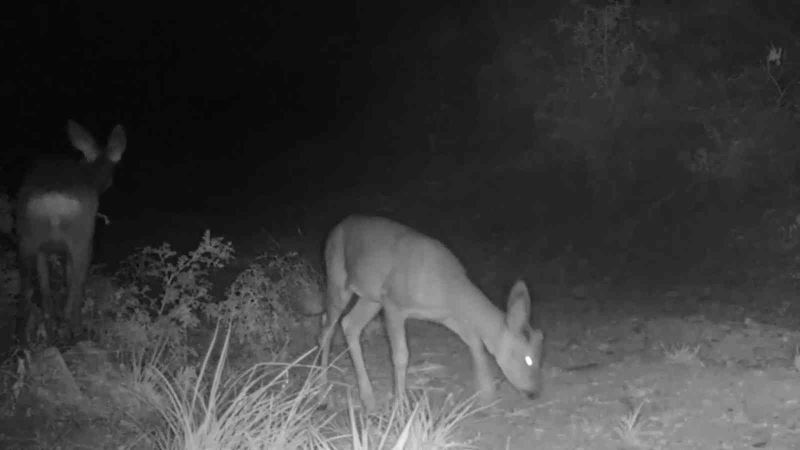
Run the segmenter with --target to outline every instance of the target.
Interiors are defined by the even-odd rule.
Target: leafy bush
[[[99,302],[87,298],[85,310],[91,317],[87,324],[91,332],[104,347],[121,352],[133,358],[134,364],[140,366],[147,361],[153,362],[164,357],[176,364],[181,364],[196,353],[187,344],[187,332],[199,324],[198,313],[202,305],[210,300],[211,283],[209,277],[210,270],[222,268],[232,259],[234,250],[231,244],[218,237],[211,238],[210,232],[206,230],[197,248],[183,255],[178,255],[167,242],[156,248],[145,247],[126,259],[117,275],[121,288],[116,291],[112,297]]]
[[[302,302],[305,297],[318,291],[319,279],[317,272],[296,253],[291,252],[283,254],[268,254],[260,257],[237,277],[229,289],[225,300],[217,304],[207,304],[206,311],[210,318],[231,324],[233,336],[236,341],[245,352],[253,356],[261,356],[266,352],[269,360],[283,359],[286,355],[286,349],[290,342],[289,330],[298,320],[293,304]]]
[[[600,6],[580,4],[581,11],[580,18],[573,22],[557,19],[553,21],[559,32],[570,32],[571,41],[578,55],[575,61],[580,79],[591,85],[607,98],[613,99],[622,83],[623,77],[628,71],[642,69],[646,59],[635,43],[634,37],[635,27],[630,15],[631,5],[629,0],[623,1],[611,0]]]
[[[688,26],[677,17],[647,16],[647,9],[634,7],[629,1],[608,0],[599,4],[579,1],[566,8],[567,15],[552,21],[561,35],[568,37],[563,48],[567,58],[555,75],[559,85],[541,103],[537,117],[550,124],[553,140],[566,144],[566,151],[558,149],[555,157],[584,164],[596,211],[605,213],[641,200],[633,198],[648,183],[658,185],[647,189],[655,192],[652,201],[674,207],[670,203],[684,192],[688,195],[710,189],[722,189],[729,209],[743,195],[763,189],[791,189],[797,161],[796,90],[797,71],[780,46],[772,45],[766,49],[761,62],[737,61],[735,65],[719,66],[712,55],[724,51],[695,54],[694,68],[683,74],[679,69],[688,63],[670,49],[689,39],[706,41],[691,34]],[[648,161],[658,160],[673,171],[656,175],[649,171]],[[731,31],[722,28],[705,31],[709,35]],[[695,125],[706,128],[702,136],[694,133]],[[676,130],[667,126],[670,122],[684,124]],[[641,211],[654,209],[646,199]],[[725,18],[730,12],[717,12],[713,17]],[[650,133],[651,139],[637,138],[644,132]],[[676,162],[684,166],[679,171]]]

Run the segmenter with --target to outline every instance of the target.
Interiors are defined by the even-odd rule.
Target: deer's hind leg
[[[380,311],[382,307],[381,303],[360,296],[352,308],[341,320],[341,327],[347,343],[356,374],[359,390],[360,398],[364,407],[368,411],[374,411],[376,407],[376,402],[371,382],[368,375],[363,357],[362,349],[360,339],[363,329]]]

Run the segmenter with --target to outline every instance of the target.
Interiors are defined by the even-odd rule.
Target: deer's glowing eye
[[[528,355],[526,355],[524,359],[526,365],[530,367],[533,366],[533,359]]]

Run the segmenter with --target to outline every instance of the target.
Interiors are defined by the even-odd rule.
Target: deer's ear
[[[524,281],[518,280],[512,288],[508,298],[506,316],[506,323],[509,328],[513,330],[520,330],[528,323],[530,316],[530,298],[528,289]]]
[[[90,163],[97,159],[100,153],[92,136],[88,131],[76,122],[70,119],[67,124],[67,131],[70,142],[74,148],[83,153],[85,160]]]
[[[118,124],[113,129],[109,137],[106,150],[108,159],[115,164],[119,162],[126,147],[127,140],[125,131],[122,125]]]

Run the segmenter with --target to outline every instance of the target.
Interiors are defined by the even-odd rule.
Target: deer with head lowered
[[[90,133],[71,119],[66,126],[70,144],[83,155],[80,161],[51,159],[39,161],[23,180],[16,202],[16,227],[18,238],[18,250],[24,321],[30,321],[34,291],[34,276],[37,280],[45,322],[49,322],[59,316],[65,319],[73,336],[81,333],[81,312],[84,296],[84,286],[91,261],[96,216],[98,211],[99,195],[111,185],[114,166],[119,162],[126,147],[126,134],[121,124],[114,127],[104,148],[99,147]],[[50,272],[47,259],[50,254],[65,254],[67,293],[63,313],[54,311],[50,282]],[[19,337],[26,339],[31,330],[27,330]]]
[[[472,357],[475,381],[480,399],[486,403],[493,398],[495,387],[487,353],[491,354],[510,383],[530,398],[536,397],[540,388],[543,333],[530,325],[530,296],[524,281],[517,281],[510,291],[505,314],[498,308],[470,281],[462,264],[443,244],[404,225],[381,217],[350,216],[338,224],[329,234],[324,251],[327,280],[327,290],[320,343],[323,371],[328,367],[330,347],[336,324],[340,322],[355,370],[361,402],[367,410],[375,410],[376,401],[363,359],[360,336],[365,326],[382,310],[391,348],[394,373],[395,396],[400,399],[404,395],[408,357],[405,323],[406,318],[421,319],[441,323],[459,336],[468,347]],[[350,306],[353,295],[357,297]]]

